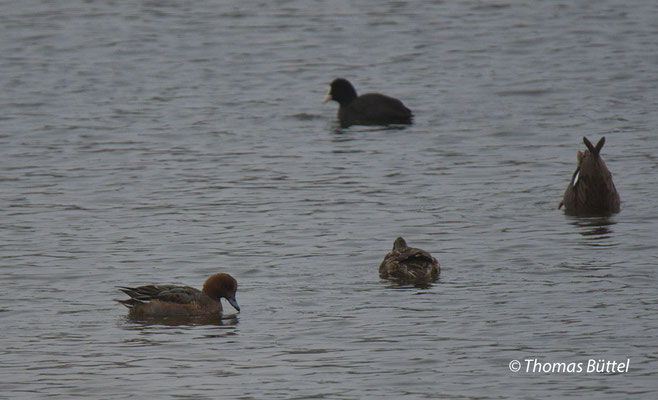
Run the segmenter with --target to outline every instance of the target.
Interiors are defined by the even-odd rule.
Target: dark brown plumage
[[[414,283],[419,284],[428,283],[437,280],[440,270],[440,266],[436,259],[428,252],[417,248],[408,247],[405,240],[399,236],[395,241],[392,250],[385,257],[379,267],[379,271],[380,277],[387,279],[388,278],[407,283]]]
[[[612,176],[600,155],[601,150],[605,142],[605,137],[601,138],[597,145],[593,146],[587,138],[583,136],[583,141],[588,149],[584,152],[578,151],[578,165],[559,205],[558,209],[564,205],[566,212],[575,215],[607,215],[619,212],[620,208],[620,198],[613,182]]]

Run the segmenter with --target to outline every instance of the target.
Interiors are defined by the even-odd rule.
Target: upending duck
[[[210,315],[220,315],[222,311],[221,297],[226,298],[231,305],[239,312],[240,308],[236,300],[237,282],[233,277],[225,273],[218,273],[209,277],[205,282],[201,290],[187,286],[167,285],[149,285],[132,288],[120,286],[119,290],[130,296],[128,300],[116,300],[130,309],[129,315],[133,317],[166,317],[171,316],[188,317]]]
[[[566,212],[577,215],[607,215],[619,212],[620,208],[620,197],[612,180],[612,176],[600,155],[601,150],[605,142],[605,137],[601,138],[595,147],[585,136],[582,140],[588,149],[584,152],[578,151],[578,165],[559,205],[558,210],[564,205]]]
[[[331,82],[327,96],[323,99],[323,104],[331,100],[339,102],[338,117],[341,127],[345,128],[354,125],[379,125],[402,124],[412,124],[413,113],[398,99],[377,93],[369,93],[358,96],[356,91],[352,85],[348,80],[342,78],[338,78]]]
[[[440,270],[440,266],[436,259],[428,252],[417,248],[408,247],[406,242],[402,237],[398,237],[394,242],[392,251],[387,254],[379,267],[379,273],[381,278],[389,278],[404,282],[423,283],[428,283],[437,280]]]

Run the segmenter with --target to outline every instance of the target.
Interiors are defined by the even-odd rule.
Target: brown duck
[[[605,137],[601,138],[595,147],[586,137],[582,138],[587,148],[585,152],[578,151],[578,165],[559,205],[558,210],[564,205],[567,213],[578,215],[607,215],[619,212],[620,208],[620,198],[613,182],[612,176],[600,155],[601,150],[605,142]]]
[[[223,310],[220,299],[224,297],[239,313],[240,309],[236,299],[237,281],[227,273],[218,273],[209,277],[204,284],[202,291],[188,286],[166,285],[150,285],[135,287],[120,287],[119,289],[131,298],[117,301],[129,308],[129,316],[138,318],[157,317],[189,317],[211,315],[221,315]]]
[[[406,242],[402,237],[398,237],[394,242],[392,250],[385,257],[379,267],[379,271],[380,277],[387,279],[388,278],[403,282],[418,283],[428,283],[437,280],[439,274],[440,266],[436,259],[428,252],[417,248],[408,247]]]

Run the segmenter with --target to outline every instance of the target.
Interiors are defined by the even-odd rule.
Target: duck
[[[340,124],[343,129],[353,125],[380,125],[403,124],[411,124],[413,119],[413,113],[400,100],[378,93],[369,93],[358,96],[356,91],[351,83],[347,80],[343,78],[337,78],[331,82],[328,92],[322,103],[324,104],[331,100],[338,102],[339,106],[337,115]]]
[[[600,154],[602,148],[605,143],[605,137],[601,138],[595,147],[585,136],[582,140],[587,148],[584,152],[579,150],[577,154],[577,167],[564,193],[563,199],[558,206],[558,210],[564,205],[566,213],[584,216],[607,216],[620,211],[620,197],[614,184],[612,176]]]
[[[421,284],[437,281],[440,270],[440,266],[437,260],[428,252],[421,249],[409,247],[406,242],[401,236],[394,241],[392,250],[385,257],[379,267],[379,274],[381,278],[388,279],[393,279],[401,282]]]
[[[226,273],[217,273],[210,276],[203,285],[202,291],[189,286],[167,285],[148,285],[136,287],[119,287],[118,289],[131,298],[117,301],[129,308],[129,316],[138,318],[161,317],[193,317],[198,316],[221,315],[223,311],[220,299],[224,298],[240,313],[240,308],[236,299],[236,293],[238,285],[236,279]]]

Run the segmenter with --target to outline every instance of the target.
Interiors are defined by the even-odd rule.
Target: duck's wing
[[[132,298],[126,301],[133,305],[136,302],[147,302],[153,300],[182,304],[188,304],[198,302],[202,293],[200,290],[187,286],[165,285],[147,285],[134,288],[122,287],[118,288]]]

